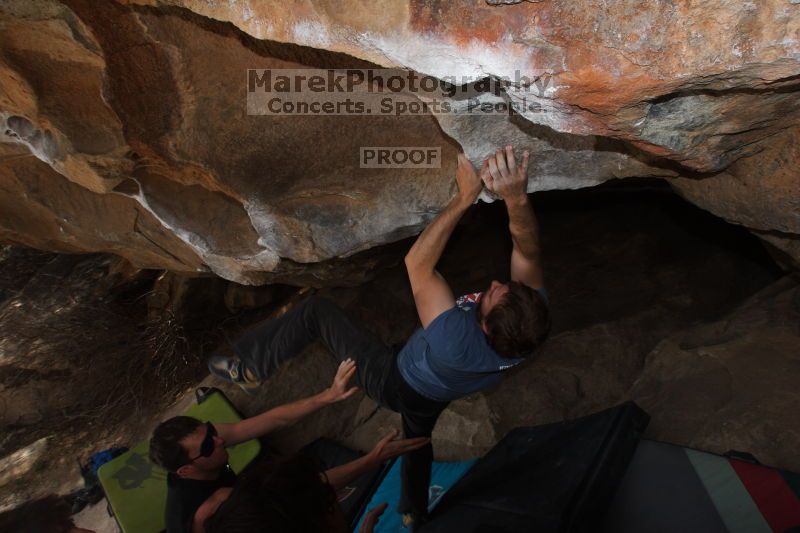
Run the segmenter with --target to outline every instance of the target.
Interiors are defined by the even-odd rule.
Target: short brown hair
[[[150,440],[149,449],[149,456],[152,462],[171,472],[174,472],[189,461],[188,452],[179,442],[191,434],[204,423],[195,418],[187,416],[176,416],[163,422],[156,427]]]
[[[488,341],[491,347],[500,355],[506,357],[527,357],[534,353],[546,338],[550,328],[550,317],[548,307],[542,295],[537,290],[516,281],[508,282],[509,290],[500,302],[492,308],[488,314],[483,318],[486,325]]]

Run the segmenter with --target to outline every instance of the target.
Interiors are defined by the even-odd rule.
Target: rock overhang
[[[595,2],[546,1],[498,5],[430,2],[244,2],[236,3],[128,1],[99,6],[82,0],[42,1],[31,8],[12,2],[3,8],[0,73],[5,95],[0,101],[4,152],[15,158],[1,164],[7,205],[31,197],[33,182],[39,183],[37,209],[10,209],[2,227],[7,239],[42,247],[70,251],[115,251],[143,266],[213,274],[250,285],[290,279],[301,271],[316,272],[320,283],[336,283],[338,266],[358,252],[416,234],[450,199],[456,150],[462,149],[478,165],[497,145],[511,144],[532,151],[529,191],[586,187],[619,177],[666,178],[682,196],[732,222],[747,226],[797,261],[796,242],[800,229],[800,182],[795,171],[800,77],[799,6],[775,0],[754,5],[731,2],[698,5],[628,2],[605,7]],[[248,68],[403,68],[440,79],[514,79],[522,74],[539,83],[537,90],[511,84],[503,92],[478,94],[481,102],[510,104],[532,97],[540,111],[505,114],[444,113],[410,117],[317,116],[273,117],[247,115],[244,74]],[[440,146],[444,165],[437,169],[364,169],[359,166],[358,151],[363,146]]]

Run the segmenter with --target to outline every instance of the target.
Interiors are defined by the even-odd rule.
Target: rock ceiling
[[[787,0],[737,1],[553,0],[514,2],[407,0],[268,1],[210,2],[199,0],[94,2],[89,0],[6,0],[0,8],[0,239],[65,252],[104,251],[122,255],[137,265],[186,272],[210,272],[241,283],[296,282],[306,276],[321,284],[347,276],[349,255],[417,234],[452,196],[455,153],[462,148],[477,165],[498,145],[511,143],[532,150],[529,191],[580,188],[623,177],[662,177],[687,200],[759,235],[786,264],[800,265],[800,129],[800,5]],[[518,114],[480,114],[463,111],[405,116],[267,116],[247,114],[247,69],[346,69],[395,68],[438,78],[474,82],[527,76],[537,85],[511,84],[498,91],[476,93],[481,102],[517,105]],[[361,168],[359,154],[362,146],[440,146],[441,168]]]

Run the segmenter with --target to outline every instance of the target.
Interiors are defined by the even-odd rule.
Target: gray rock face
[[[797,471],[800,467],[796,454],[787,454],[786,449],[796,449],[800,444],[800,425],[792,409],[786,409],[788,398],[796,399],[797,380],[800,375],[800,333],[797,326],[800,316],[800,288],[795,280],[787,278],[759,293],[729,315],[718,321],[688,329],[666,339],[648,355],[643,371],[629,394],[653,416],[647,433],[653,438],[722,454],[732,449],[743,451],[757,450],[756,456],[763,463]]]

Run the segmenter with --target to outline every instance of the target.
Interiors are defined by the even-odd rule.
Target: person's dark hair
[[[290,457],[277,459],[256,465],[239,477],[231,495],[205,524],[206,533],[258,533],[262,532],[301,533],[325,533],[336,530],[337,525],[333,521],[336,514],[337,499],[334,489],[322,479],[321,470],[314,461],[306,457],[298,455]]]
[[[149,456],[152,462],[171,472],[174,472],[189,461],[188,453],[179,442],[195,431],[204,424],[200,420],[187,416],[176,416],[165,421],[155,428],[149,444]]]
[[[550,317],[548,308],[542,295],[533,288],[512,280],[508,285],[509,290],[500,302],[492,308],[484,318],[488,332],[488,341],[491,347],[500,355],[504,357],[529,357],[543,343],[550,329]]]

